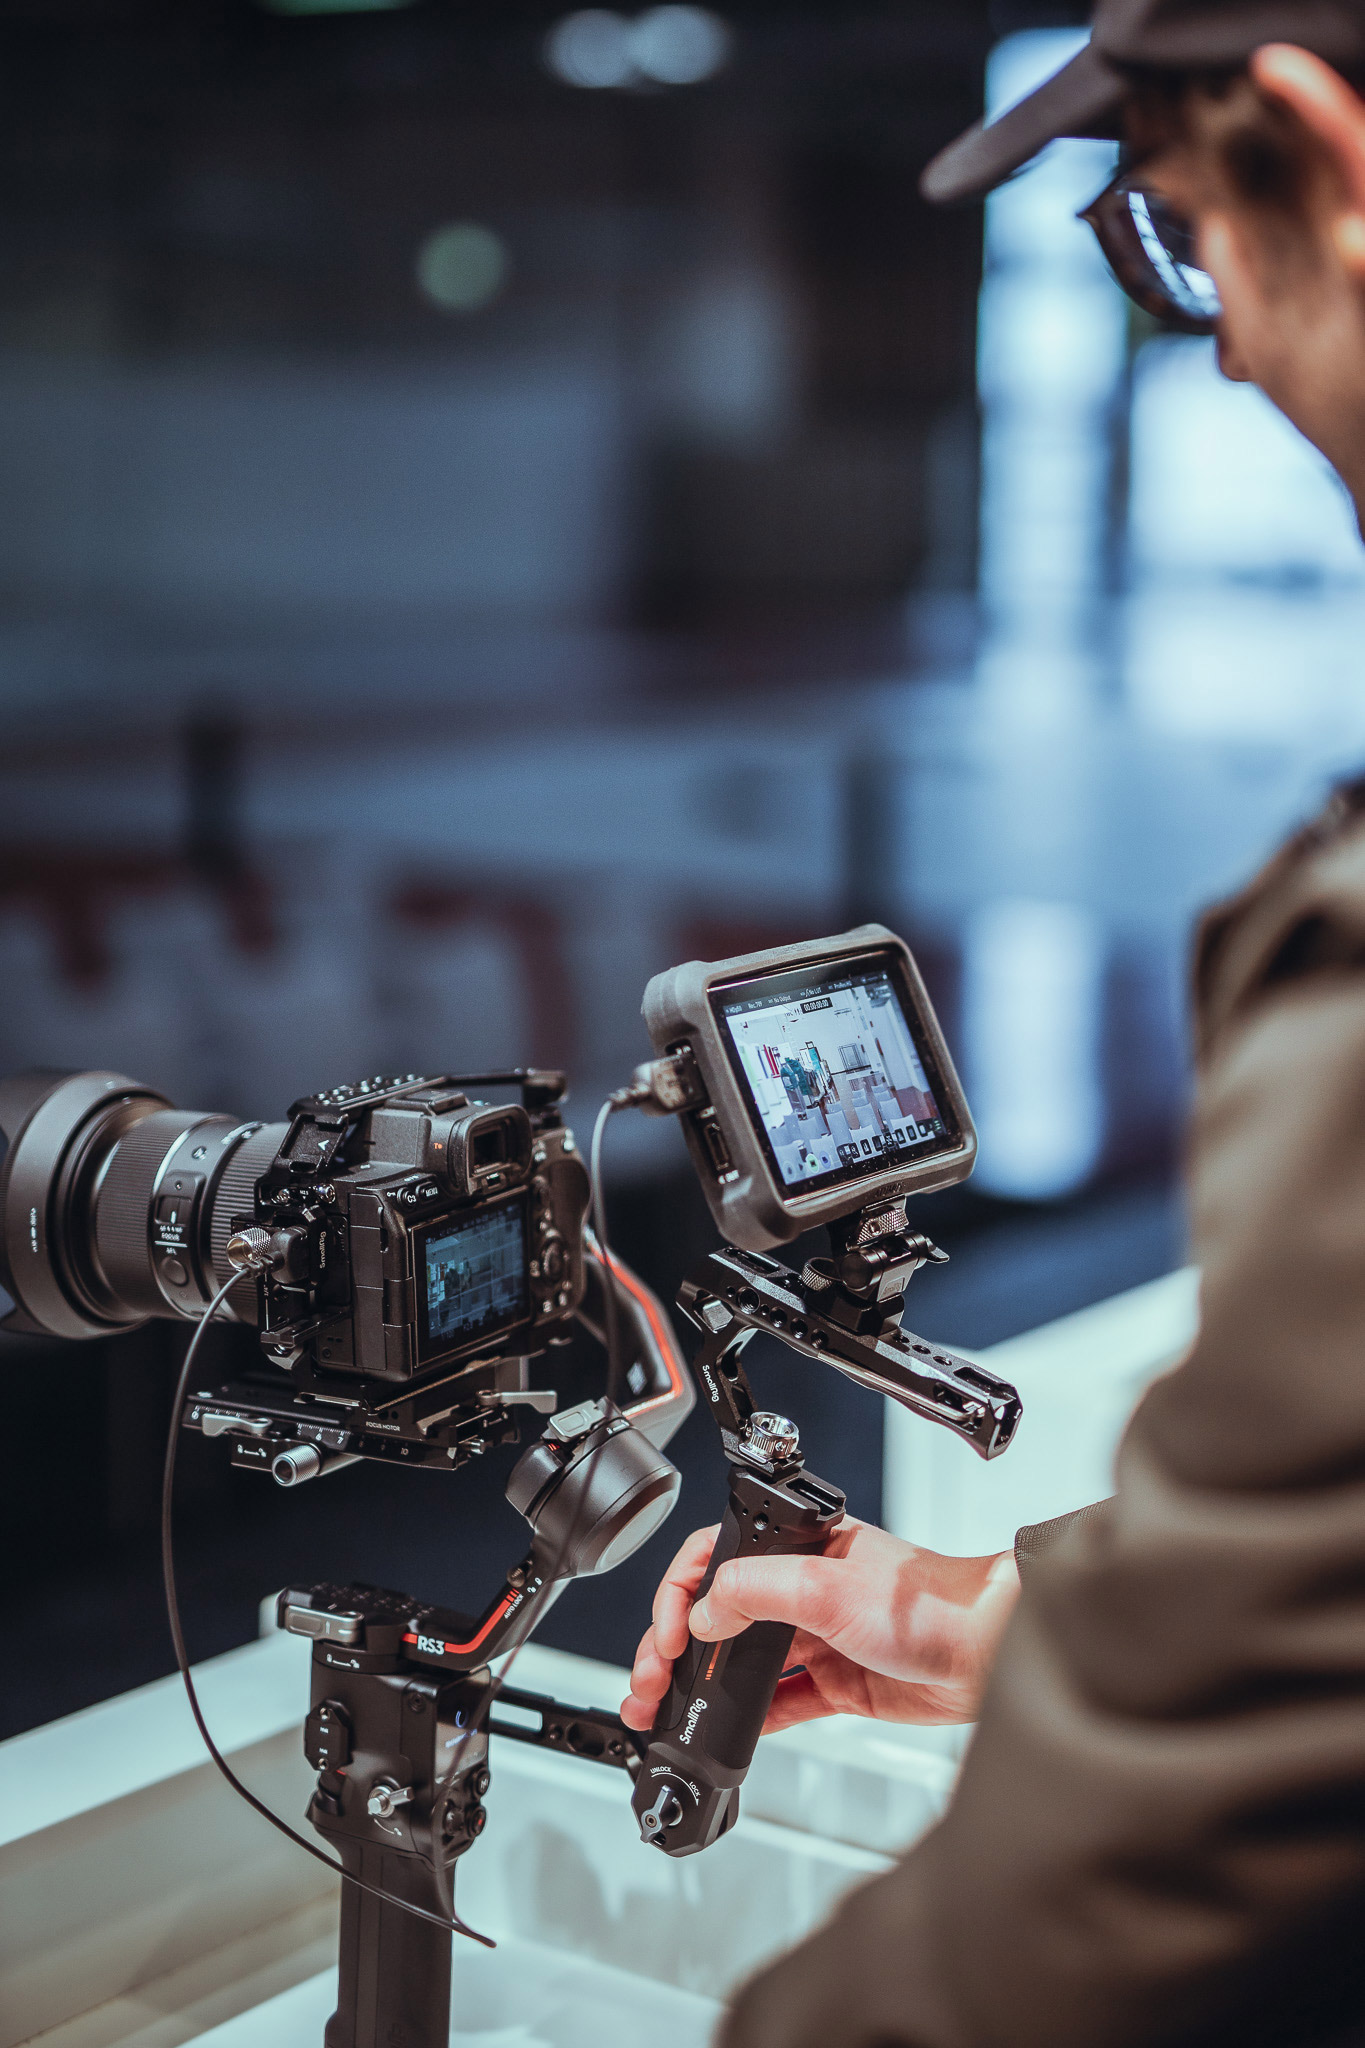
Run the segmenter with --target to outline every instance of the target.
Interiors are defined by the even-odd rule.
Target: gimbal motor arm
[[[568,1580],[610,1570],[643,1543],[672,1509],[681,1482],[662,1450],[696,1400],[663,1305],[614,1257],[610,1268],[635,1341],[626,1409],[598,1399],[555,1413],[513,1469],[506,1493],[532,1530],[532,1545],[477,1621],[399,1593],[364,1585],[295,1587],[279,1596],[280,1625],[313,1641],[311,1705],[305,1732],[305,1752],[319,1775],[309,1817],[350,1872],[374,1889],[343,1887],[340,2002],[327,2030],[327,2048],[386,2048],[400,2036],[412,2048],[444,2048],[449,2028],[450,1934],[439,1922],[449,1910],[450,1868],[484,1828],[490,1732],[634,1773],[645,1741],[614,1716],[503,1686],[489,1664],[517,1650]],[[419,1906],[437,1919],[413,1917],[398,1900]],[[591,1243],[587,1249],[605,1279],[603,1254]]]

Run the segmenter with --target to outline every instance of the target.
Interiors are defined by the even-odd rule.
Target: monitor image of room
[[[871,1173],[895,1157],[940,1139],[945,1129],[941,1112],[891,984],[883,974],[783,997],[766,1007],[749,1002],[727,1010],[727,1022],[757,1109],[784,1183],[789,1186],[864,1162]]]

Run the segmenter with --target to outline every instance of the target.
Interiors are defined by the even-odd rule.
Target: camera
[[[251,1267],[226,1296],[231,1316],[259,1331],[260,1362],[234,1386],[192,1391],[185,1421],[207,1435],[228,1437],[233,1460],[292,1484],[359,1456],[453,1469],[492,1444],[517,1436],[509,1410],[524,1404],[549,1413],[556,1400],[529,1387],[527,1359],[564,1337],[584,1301],[588,1175],[560,1112],[566,1081],[557,1071],[519,1069],[499,1074],[378,1077],[297,1100],[286,1121],[266,1124],[174,1108],[157,1092],[116,1073],[27,1073],[0,1082],[0,1328],[91,1339],[159,1317],[197,1320],[245,1260]],[[469,1092],[483,1086],[517,1091],[518,1100],[494,1103]]]
[[[881,925],[866,925],[836,937],[715,962],[692,961],[653,978],[642,1009],[653,1045],[670,1063],[655,1108],[681,1111],[687,1143],[718,1229],[728,1243],[757,1252],[788,1242],[810,1228],[957,1182],[971,1174],[977,1139],[960,1082],[915,961],[904,941]]]
[[[634,1775],[642,1743],[615,1717],[506,1687],[510,1661],[568,1581],[610,1572],[643,1545],[672,1511],[682,1482],[663,1450],[695,1398],[663,1304],[586,1230],[591,1181],[560,1111],[566,1077],[546,1069],[380,1077],[302,1098],[273,1125],[173,1108],[158,1092],[116,1073],[28,1073],[0,1081],[0,1328],[80,1340],[165,1317],[195,1322],[174,1394],[162,1489],[161,1564],[175,1658],[208,1753],[233,1789],[277,1829],[343,1875],[339,2001],[327,2040],[434,2048],[449,2039],[452,1931],[454,1866],[484,1828],[491,1727],[514,1740],[568,1751]],[[247,1790],[213,1743],[197,1697],[175,1581],[173,1514],[176,1456],[182,1426],[224,1441],[233,1461],[291,1486],[364,1459],[449,1470],[518,1435],[517,1409],[549,1419],[512,1468],[504,1490],[532,1541],[477,1617],[364,1583],[291,1585],[278,1601],[280,1627],[312,1641],[312,1685],[304,1748],[318,1776],[308,1818],[333,1853],[318,1850]],[[568,1338],[575,1320],[604,1341],[583,1305],[591,1274],[603,1293],[608,1394],[563,1406],[554,1385],[530,1386],[530,1360]],[[227,1386],[200,1387],[197,1357],[211,1317],[227,1313],[257,1332],[255,1363]],[[471,1090],[516,1091],[517,1101],[488,1102]]]

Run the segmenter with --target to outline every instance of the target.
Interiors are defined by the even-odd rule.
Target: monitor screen
[[[444,1220],[430,1227],[419,1240],[417,1273],[423,1355],[430,1357],[449,1351],[481,1337],[493,1335],[525,1319],[529,1309],[526,1206],[520,1198],[478,1212],[457,1222]]]
[[[711,997],[731,1062],[782,1188],[800,1193],[832,1187],[955,1149],[962,1140],[938,1083],[931,1056],[915,1031],[911,1001],[889,955],[874,955],[715,987]]]

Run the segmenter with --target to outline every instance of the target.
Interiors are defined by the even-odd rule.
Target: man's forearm
[[[1055,1530],[1024,1534],[1022,1587],[948,1815],[899,1867],[851,1899],[831,1927],[771,1969],[740,1999],[724,2048],[1182,2048],[1289,2048],[1365,2009],[1365,1439],[1365,1252],[1365,976],[1266,1002],[1204,1088],[1195,1192],[1197,1242],[1204,1274],[1203,1329],[1188,1361],[1150,1390],[1123,1442],[1115,1499]],[[1292,1056],[1300,1062],[1295,1089],[1283,1085]]]

